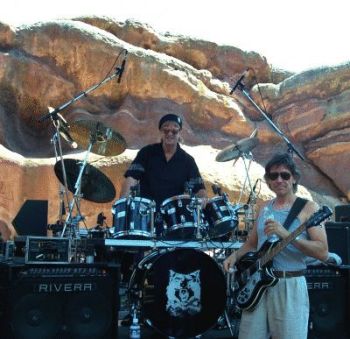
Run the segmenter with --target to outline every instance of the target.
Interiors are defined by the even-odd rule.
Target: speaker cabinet
[[[328,240],[329,252],[333,252],[337,254],[341,257],[343,265],[350,265],[350,222],[328,222],[325,224],[326,228],[327,236]]]
[[[350,318],[349,315],[349,278],[349,271],[321,266],[309,268],[306,276],[308,288],[310,303],[309,330],[309,339],[327,339],[332,338],[343,339],[350,338],[349,329]]]
[[[341,205],[335,206],[335,221],[338,222],[350,222],[350,204],[346,204],[348,205]]]
[[[71,264],[37,266],[8,264],[1,264],[0,269],[0,317],[1,339],[36,339],[40,338],[51,339],[76,339],[117,338],[118,333],[119,285],[119,268],[105,265]]]

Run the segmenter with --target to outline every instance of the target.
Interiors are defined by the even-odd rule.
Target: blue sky
[[[297,72],[310,68],[326,65],[336,65],[350,60],[350,47],[348,34],[349,30],[348,21],[349,6],[347,0],[318,1],[310,0],[247,0],[218,0],[214,1],[184,0],[156,0],[101,0],[97,1],[81,0],[63,0],[57,1],[29,0],[11,0],[1,4],[0,20],[15,26],[22,24],[53,19],[74,17],[82,15],[105,15],[122,22],[128,19],[134,19],[147,23],[160,33],[167,32],[186,35],[257,52],[266,57],[269,63],[277,67]]]

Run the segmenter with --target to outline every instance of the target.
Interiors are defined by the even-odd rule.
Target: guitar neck
[[[263,266],[273,259],[272,258],[280,252],[291,242],[306,229],[306,226],[307,222],[305,222],[302,224],[285,238],[276,244],[276,246],[274,247],[264,255],[260,258],[260,262],[261,266]]]

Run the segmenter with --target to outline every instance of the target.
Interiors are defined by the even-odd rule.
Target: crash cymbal
[[[126,147],[126,143],[123,137],[118,133],[111,128],[98,121],[88,120],[79,120],[69,124],[70,126],[69,133],[73,140],[77,143],[80,148],[85,148],[87,149],[92,139],[93,145],[91,152],[99,155],[108,156],[115,156],[120,154],[124,151]]]
[[[243,154],[249,152],[255,147],[257,146],[259,139],[255,137],[250,137],[239,140],[236,144],[233,144],[227,147],[218,153],[216,157],[216,161],[220,162],[224,162],[229,161],[235,159],[239,157]]]
[[[81,183],[81,193],[83,199],[99,203],[104,203],[112,201],[116,194],[116,192],[113,184],[108,177],[96,168],[86,163],[82,176]],[[75,186],[77,179],[79,175],[82,161],[71,159],[64,159],[65,170],[66,172],[68,189],[73,193],[76,191]],[[64,184],[62,166],[62,161],[60,159],[54,166],[55,174],[61,183]]]

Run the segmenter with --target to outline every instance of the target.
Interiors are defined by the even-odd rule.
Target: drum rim
[[[125,231],[124,229],[124,231],[120,231],[116,232],[113,234],[113,238],[117,238],[121,236],[143,236],[148,238],[152,238],[153,237],[151,232],[144,231],[140,230],[136,230],[136,232],[130,232],[130,230]]]
[[[236,223],[238,222],[237,218],[232,218],[232,216],[228,216],[221,218],[214,222],[215,227],[216,226],[222,223],[224,223],[228,221],[232,221],[231,220],[236,222]],[[210,228],[210,223],[209,225],[209,230]]]
[[[134,197],[130,199],[140,202],[147,202],[151,203],[155,201],[154,200],[142,197],[136,196],[138,197]],[[120,203],[124,202],[128,199],[129,199],[128,197],[124,197],[120,199],[119,199],[114,202],[113,206],[118,205]]]
[[[187,198],[187,199],[191,200],[194,199],[189,195],[183,194],[181,195],[176,195],[172,197],[166,199],[162,202],[161,207],[165,206],[165,205],[171,201],[173,201]]]
[[[189,222],[185,222],[185,223],[176,224],[170,227],[168,227],[166,232],[169,233],[167,232],[174,231],[179,229],[188,228],[195,228],[195,229],[197,228],[196,223]]]
[[[229,204],[229,201],[222,196],[217,196],[210,198],[207,203],[211,203],[209,202],[219,200],[227,201]]]

